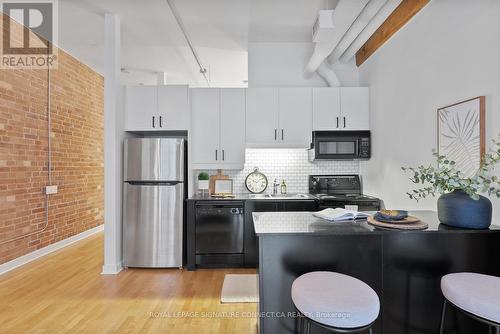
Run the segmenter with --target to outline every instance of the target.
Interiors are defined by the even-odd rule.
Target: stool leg
[[[310,326],[311,328],[310,323],[307,319],[306,321],[306,334],[310,334]]]
[[[297,318],[296,327],[296,328],[295,332],[300,334],[301,332],[302,334],[302,316],[299,314]]]
[[[445,317],[446,309],[446,305],[447,303],[445,298],[443,301],[441,316],[440,327],[439,334],[442,334],[444,329]]]
[[[373,334],[372,328],[370,326],[369,330],[369,334]]]
[[[500,334],[500,327],[495,327],[495,332],[496,334]]]
[[[453,309],[453,313],[455,324],[454,328],[456,329],[456,333],[458,334],[462,334],[462,333],[459,320],[459,312],[457,308]]]

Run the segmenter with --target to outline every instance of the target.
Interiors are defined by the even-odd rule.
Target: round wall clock
[[[267,177],[262,173],[260,172],[259,171],[257,167],[255,167],[253,172],[252,172],[246,177],[245,181],[245,185],[248,190],[252,193],[261,193],[267,189],[268,183]]]

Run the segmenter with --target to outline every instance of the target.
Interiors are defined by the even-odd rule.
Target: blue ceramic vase
[[[438,218],[440,222],[449,226],[472,229],[486,229],[491,225],[492,215],[492,204],[490,200],[484,196],[480,196],[479,200],[472,199],[468,194],[461,190],[456,190],[454,191],[440,196],[437,203],[438,207]]]

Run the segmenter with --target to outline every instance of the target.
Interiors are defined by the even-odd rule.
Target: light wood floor
[[[195,272],[182,271],[177,269],[130,269],[115,276],[104,276],[100,274],[103,260],[103,237],[101,233],[8,273],[0,276],[0,333],[203,333],[256,333],[256,319],[253,313],[257,311],[257,305],[252,303],[230,304],[221,304],[219,300],[223,278],[226,273],[253,273],[255,270],[199,270]],[[222,318],[206,318],[212,314],[207,312],[221,312]],[[199,312],[187,317],[173,312]],[[230,312],[240,312],[233,318]]]

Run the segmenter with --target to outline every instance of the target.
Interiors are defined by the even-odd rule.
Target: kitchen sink
[[[262,199],[277,200],[281,200],[308,199],[312,199],[312,196],[311,196],[307,194],[302,194],[298,193],[300,194],[251,194],[250,197],[252,199]]]

